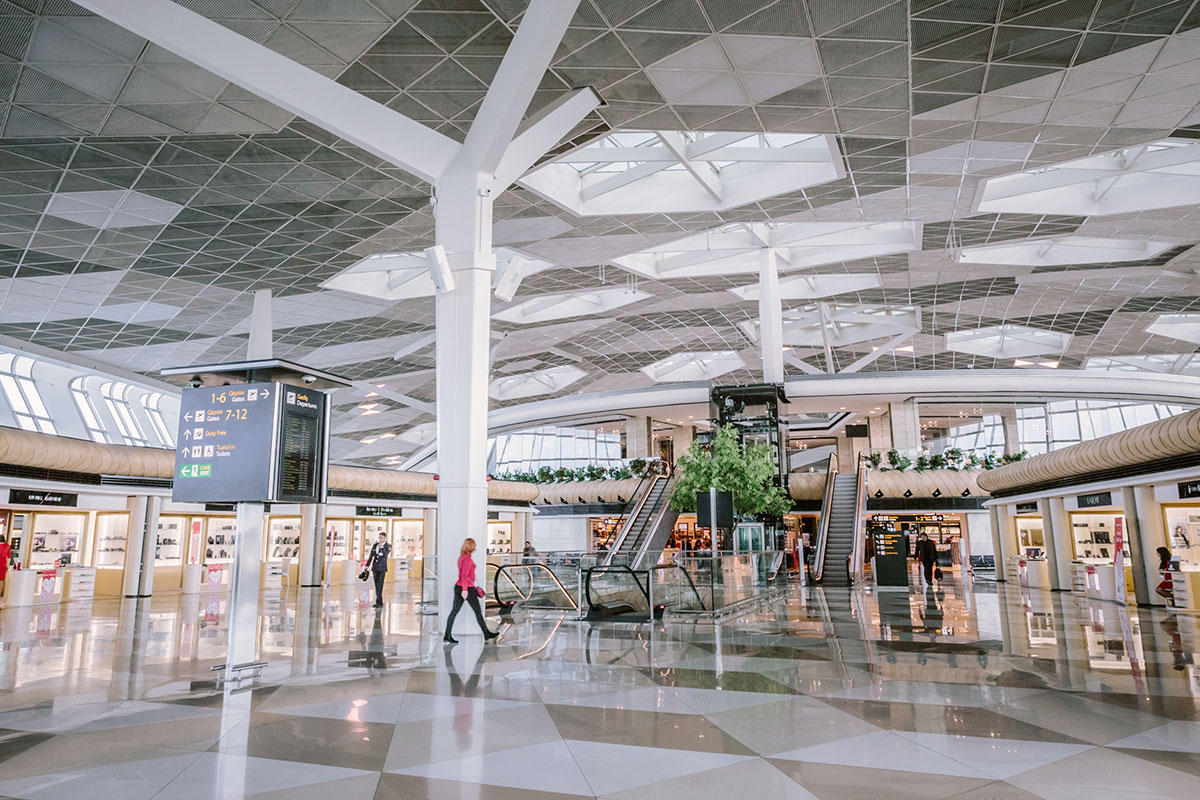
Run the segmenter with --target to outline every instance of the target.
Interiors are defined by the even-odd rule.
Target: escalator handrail
[[[838,472],[838,465],[836,453],[831,453],[829,457],[827,471],[817,535],[814,545],[814,556],[812,578],[814,582],[820,582],[823,577],[826,544],[827,544],[829,525],[832,509],[834,486],[834,480]]]
[[[850,578],[852,581],[862,578],[864,571],[865,549],[865,529],[867,486],[867,472],[868,462],[864,454],[859,453],[856,481],[856,499],[850,569]]]
[[[652,533],[657,529],[663,518],[668,512],[670,508],[670,495],[673,490],[672,477],[664,476],[664,489],[660,499],[660,506],[643,528],[642,538],[638,543],[637,552],[633,554],[631,561],[635,568],[640,568],[649,550],[650,538],[646,533]]]
[[[639,516],[643,507],[652,493],[659,480],[663,480],[663,476],[655,474],[651,476],[651,481],[639,499],[634,511],[626,517],[621,530],[611,546],[604,561],[604,565],[609,565],[616,554],[620,552],[635,523]]]
[[[621,512],[618,518],[621,522],[622,530],[632,517],[629,510],[631,505],[636,501],[640,503],[640,493],[647,480],[654,478],[654,473],[647,470],[643,472],[635,489],[628,500],[623,504]],[[617,535],[614,539],[612,544],[614,548],[618,539],[622,536],[619,530]]]
[[[574,598],[554,572],[545,563],[536,563],[532,564],[518,564],[504,565],[497,568],[493,581],[493,596],[498,600],[500,596],[499,591],[499,580],[502,573],[522,601],[528,601],[532,595],[533,575],[530,576],[530,585],[531,591],[529,595],[523,595],[519,587],[508,572],[510,568],[514,570],[523,569],[531,572],[535,569],[539,568],[547,573],[570,603],[573,610],[578,610],[579,606],[578,600]]]
[[[629,574],[646,600],[648,608],[650,604],[649,592],[638,577],[638,573],[627,565],[621,564],[603,564],[588,568],[586,572],[584,584],[586,597],[589,609],[596,607],[591,592],[592,580],[594,573],[625,572]]]
[[[676,569],[680,571],[685,577],[690,588],[697,599],[699,604],[700,610],[706,610],[704,604],[703,599],[694,583],[694,582],[689,572],[679,564],[670,563],[655,565],[648,570],[648,582],[653,580],[652,573],[659,570]],[[648,602],[649,600],[649,591],[648,593]]]

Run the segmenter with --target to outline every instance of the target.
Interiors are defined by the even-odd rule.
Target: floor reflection
[[[779,602],[721,626],[669,619],[658,624],[595,624],[517,610],[495,645],[470,639],[446,648],[406,587],[396,587],[379,610],[355,587],[264,595],[252,635],[260,659],[269,663],[260,681],[245,687],[218,686],[209,667],[224,661],[230,611],[224,595],[118,600],[0,611],[0,796],[23,798],[246,798],[577,797],[735,796],[748,790],[772,797],[857,797],[889,786],[889,797],[1050,797],[1200,797],[1200,714],[1196,618],[1000,584],[950,580],[932,589],[865,591],[796,587]]]

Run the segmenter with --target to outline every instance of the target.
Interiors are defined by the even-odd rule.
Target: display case
[[[508,521],[487,521],[487,554],[512,553],[512,523]]]
[[[187,518],[179,516],[159,516],[155,553],[155,566],[182,566],[183,539],[187,525]]]
[[[1041,516],[1015,517],[1016,534],[1019,552],[1023,555],[1029,557],[1039,557],[1045,553],[1044,523]]]
[[[219,564],[232,563],[235,559],[237,531],[236,518],[212,517],[206,520],[206,528],[204,542],[204,562],[208,564]]]
[[[8,520],[8,540],[14,558],[22,561],[22,566],[27,565],[27,559],[23,559],[23,547],[25,543],[25,531],[28,521],[28,515],[21,512],[12,512]]]
[[[370,549],[376,542],[380,533],[390,536],[389,525],[389,521],[385,518],[383,519],[368,519],[364,521],[365,536],[362,551],[365,554],[369,553]],[[393,546],[393,557],[395,554],[395,549]]]
[[[125,563],[128,523],[128,515],[124,513],[105,513],[96,515],[95,546],[93,564],[100,569],[122,569]]]
[[[300,546],[300,535],[301,517],[272,517],[269,522],[266,560],[276,560],[288,558],[298,558]]]
[[[342,519],[332,519],[326,521],[326,560],[333,561],[348,559],[353,557],[351,548],[352,524],[350,520]]]
[[[1093,559],[1112,562],[1115,558],[1115,535],[1118,525],[1124,526],[1124,516],[1118,512],[1089,512],[1070,514],[1072,533],[1076,559]],[[1128,559],[1127,536],[1123,549]]]
[[[1177,506],[1163,505],[1165,528],[1168,539],[1167,545],[1171,551],[1172,555],[1177,557],[1182,564],[1200,565],[1200,506],[1195,505]]]
[[[392,524],[392,535],[393,557],[403,559],[412,564],[423,553],[423,538],[424,524],[422,519],[393,519]]]
[[[56,512],[38,512],[31,514],[30,547],[29,568],[43,570],[53,569],[68,563],[79,564],[86,527],[87,514],[78,513]]]

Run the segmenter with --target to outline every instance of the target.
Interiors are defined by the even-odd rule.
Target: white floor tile
[[[624,745],[576,740],[568,740],[567,744],[594,793],[602,795],[737,763],[752,758],[747,756]]]
[[[591,788],[566,743],[561,740],[460,758],[391,771],[403,774],[454,781],[495,785],[538,791],[574,794],[592,794]]]
[[[1075,755],[1092,748],[1088,746],[1048,742],[1041,742],[917,732],[897,732],[898,735],[936,752],[970,766],[991,777],[1001,779]]]
[[[864,735],[776,754],[775,758],[859,767],[928,773],[986,779],[987,774],[969,765],[936,752],[889,731],[880,731]]]
[[[1188,721],[1173,721],[1111,743],[1110,747],[1119,747],[1194,753],[1200,753],[1200,722]]]

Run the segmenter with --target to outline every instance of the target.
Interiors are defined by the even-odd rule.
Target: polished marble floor
[[[1200,676],[1196,672],[1197,626],[1192,619],[997,584],[951,580],[939,593],[795,589],[771,609],[715,627],[682,620],[651,625],[600,625],[518,611],[496,645],[462,635],[460,645],[446,649],[403,587],[377,612],[356,586],[313,594],[264,596],[256,638],[267,668],[259,681],[239,692],[217,688],[210,667],[223,661],[228,608],[220,595],[0,611],[0,796],[31,800],[402,799],[550,800],[554,798],[838,798],[1118,800],[1200,797]]]

